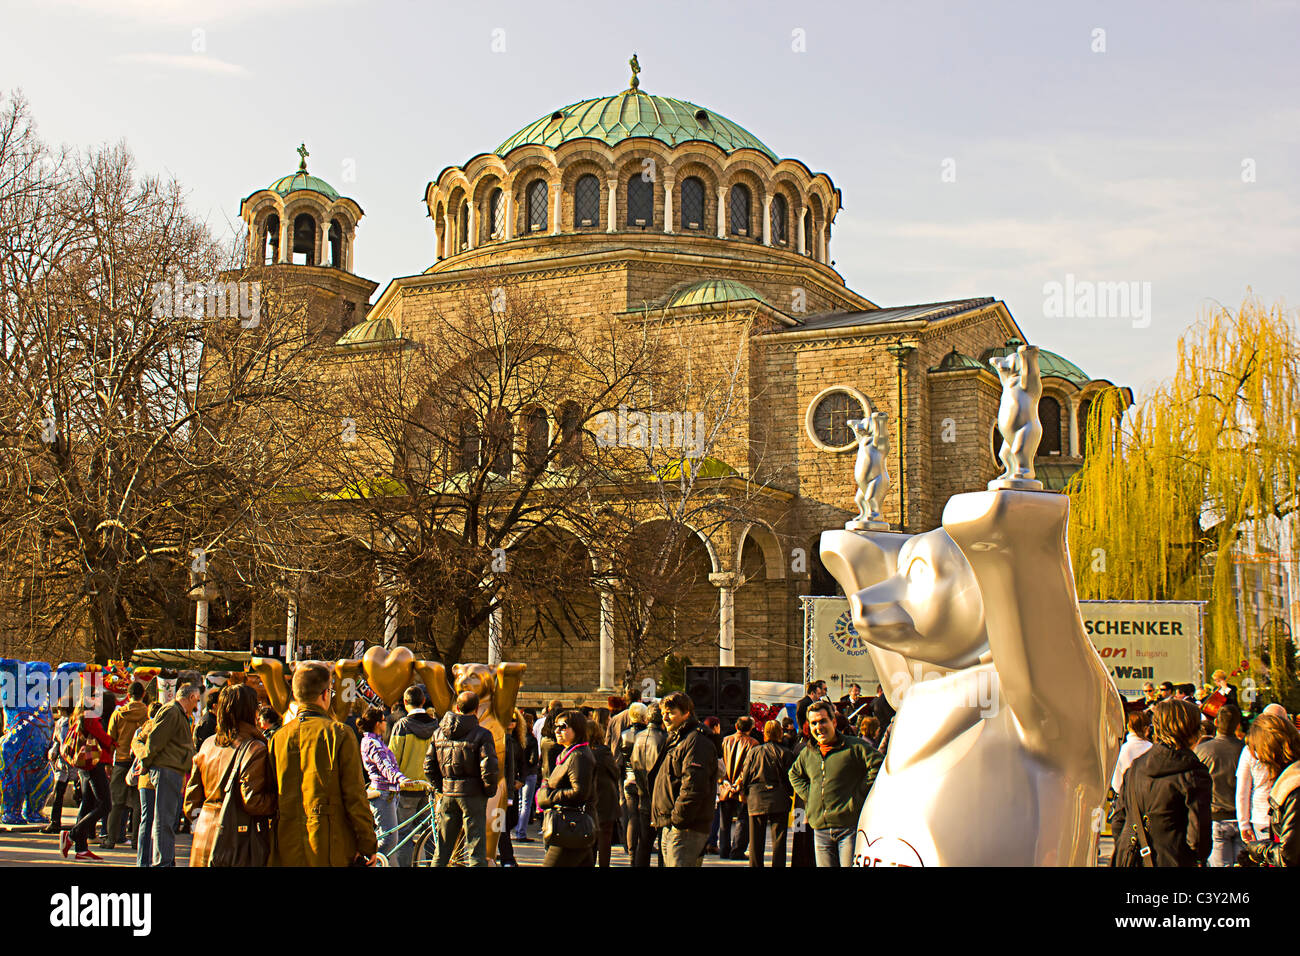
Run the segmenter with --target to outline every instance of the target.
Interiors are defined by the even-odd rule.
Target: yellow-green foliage
[[[1200,319],[1179,341],[1176,375],[1126,410],[1116,388],[1092,402],[1087,427],[1088,459],[1067,490],[1072,499],[1070,549],[1081,599],[1205,599],[1207,671],[1218,666],[1232,672],[1247,657],[1258,680],[1260,637],[1250,627],[1243,643],[1233,587],[1238,564],[1247,553],[1276,547],[1277,519],[1294,511],[1297,489],[1300,343],[1291,313],[1249,298],[1235,314],[1221,309]],[[1281,636],[1272,635],[1272,680],[1282,686],[1287,680]],[[1285,618],[1285,607],[1269,610]]]

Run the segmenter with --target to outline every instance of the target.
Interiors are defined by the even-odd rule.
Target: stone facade
[[[484,275],[508,276],[578,317],[610,314],[630,323],[652,313],[689,328],[693,357],[709,365],[728,361],[739,323],[754,322],[741,377],[743,415],[715,453],[744,479],[764,487],[760,519],[714,533],[699,547],[700,576],[688,602],[699,637],[683,650],[695,662],[748,664],[753,679],[800,681],[803,625],[799,596],[834,587],[817,560],[819,534],[855,515],[853,469],[856,446],[827,447],[838,420],[878,410],[889,414],[891,486],[882,508],[892,526],[916,532],[938,525],[944,502],[955,493],[982,489],[999,472],[991,442],[1001,388],[985,358],[1025,339],[1004,303],[988,298],[885,309],[847,287],[830,258],[831,235],[841,196],[827,175],[757,148],[726,149],[715,142],[666,134],[626,136],[607,129],[549,144],[528,142],[445,169],[425,189],[437,258],[424,273],[393,279],[375,302],[354,305],[357,321],[386,322],[416,345],[438,335],[439,318]],[[528,647],[502,646],[503,658],[527,661],[529,691],[573,699],[608,683],[596,643],[571,645],[549,640]],[[1079,464],[1077,424],[1083,400],[1108,383],[1070,374],[1046,379],[1045,393],[1059,399],[1063,452],[1058,461]],[[265,189],[244,203],[251,247],[263,248],[268,216],[277,214],[284,230],[294,212],[315,206]],[[345,226],[342,297],[374,286],[349,274],[352,236],[361,210],[349,199],[320,208]],[[303,612],[299,620],[299,641],[341,626]],[[286,618],[259,610],[258,637],[271,640]],[[465,660],[489,659],[486,633],[466,646]],[[364,617],[347,625],[359,640],[379,639]],[[599,633],[600,601],[593,593],[589,629]],[[305,281],[322,268],[282,264],[274,268],[302,270]],[[690,179],[702,185],[702,206],[693,206]],[[819,414],[825,401],[838,403],[839,412]],[[551,121],[563,125],[569,113],[557,110]],[[695,116],[707,130],[707,110]],[[623,98],[648,95],[632,89]]]

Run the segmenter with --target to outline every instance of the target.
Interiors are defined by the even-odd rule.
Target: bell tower
[[[303,143],[297,149],[299,161],[297,170],[250,194],[241,204],[241,218],[246,226],[247,269],[274,269],[290,281],[314,288],[312,313],[317,328],[323,335],[339,336],[364,319],[377,283],[353,274],[354,245],[357,226],[364,213],[353,199],[343,196],[324,179],[309,173],[307,161],[311,154]]]

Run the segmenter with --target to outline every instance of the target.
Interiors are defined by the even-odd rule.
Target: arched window
[[[1044,396],[1040,398],[1038,409],[1042,428],[1042,437],[1037,455],[1055,455],[1059,456],[1062,452],[1061,431],[1061,415],[1060,404],[1054,397]]]
[[[469,206],[467,201],[461,204],[458,217],[459,247],[462,251],[469,247]]]
[[[682,230],[701,230],[705,215],[704,198],[705,194],[703,181],[696,177],[687,177],[682,183],[680,190],[681,221],[680,226]]]
[[[773,243],[777,245],[786,245],[788,241],[787,234],[787,225],[788,211],[787,202],[784,196],[778,193],[773,198],[771,209],[771,238]]]
[[[751,205],[751,198],[749,189],[744,184],[736,184],[731,187],[729,204],[730,210],[730,234],[736,236],[748,236],[750,232],[751,219],[750,215]]]
[[[301,254],[304,258],[300,263],[295,257],[293,261],[299,264],[316,265],[316,250],[317,224],[313,216],[307,213],[303,213],[294,218],[292,252],[294,256]]]
[[[1077,424],[1079,439],[1077,443],[1080,453],[1085,457],[1089,454],[1090,446],[1088,431],[1088,422],[1092,401],[1092,397],[1083,399],[1079,406]]]
[[[541,471],[546,465],[550,445],[549,420],[545,410],[539,407],[533,407],[525,412],[524,421],[526,432],[526,440],[525,455],[528,468],[533,471]]]
[[[503,190],[499,187],[493,189],[489,196],[489,208],[490,238],[494,240],[503,238],[505,234],[505,204]]]
[[[599,225],[600,213],[600,185],[598,177],[592,174],[585,174],[579,178],[575,186],[574,201],[574,228],[592,227]]]
[[[639,172],[634,174],[628,179],[626,191],[627,211],[627,226],[644,228],[652,225],[654,200],[653,191],[653,182],[646,180]]]
[[[812,234],[812,219],[810,211],[805,209],[802,215],[804,247],[802,251],[804,255],[811,256],[813,247]]]
[[[274,263],[279,261],[280,241],[280,220],[278,215],[272,213],[266,219],[263,237],[263,259],[265,263]]]
[[[343,237],[341,225],[337,219],[331,221],[328,236],[328,242],[330,253],[330,265],[335,268],[343,269],[344,265],[343,258]]]
[[[527,211],[529,231],[538,231],[545,230],[548,225],[548,185],[545,180],[539,179],[529,184],[527,191]]]
[[[497,408],[490,413],[487,423],[488,436],[489,470],[497,475],[508,476],[513,468],[513,446],[514,430],[509,416],[505,409]]]
[[[559,426],[561,446],[559,457],[561,466],[571,466],[577,463],[581,454],[581,437],[582,415],[580,407],[576,403],[568,402],[563,404],[559,410]]]
[[[474,472],[479,466],[481,440],[472,417],[469,413],[465,413],[460,416],[457,427],[456,472]]]

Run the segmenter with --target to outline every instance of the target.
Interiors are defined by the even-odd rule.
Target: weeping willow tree
[[[1295,546],[1300,414],[1300,343],[1292,317],[1280,304],[1268,308],[1252,297],[1234,314],[1223,308],[1206,315],[1179,340],[1177,370],[1173,377],[1129,408],[1117,388],[1098,396],[1090,405],[1085,437],[1087,460],[1066,489],[1072,500],[1070,549],[1081,599],[1206,600],[1206,669],[1224,668],[1286,697],[1293,689],[1295,663],[1287,626],[1286,563]]]

